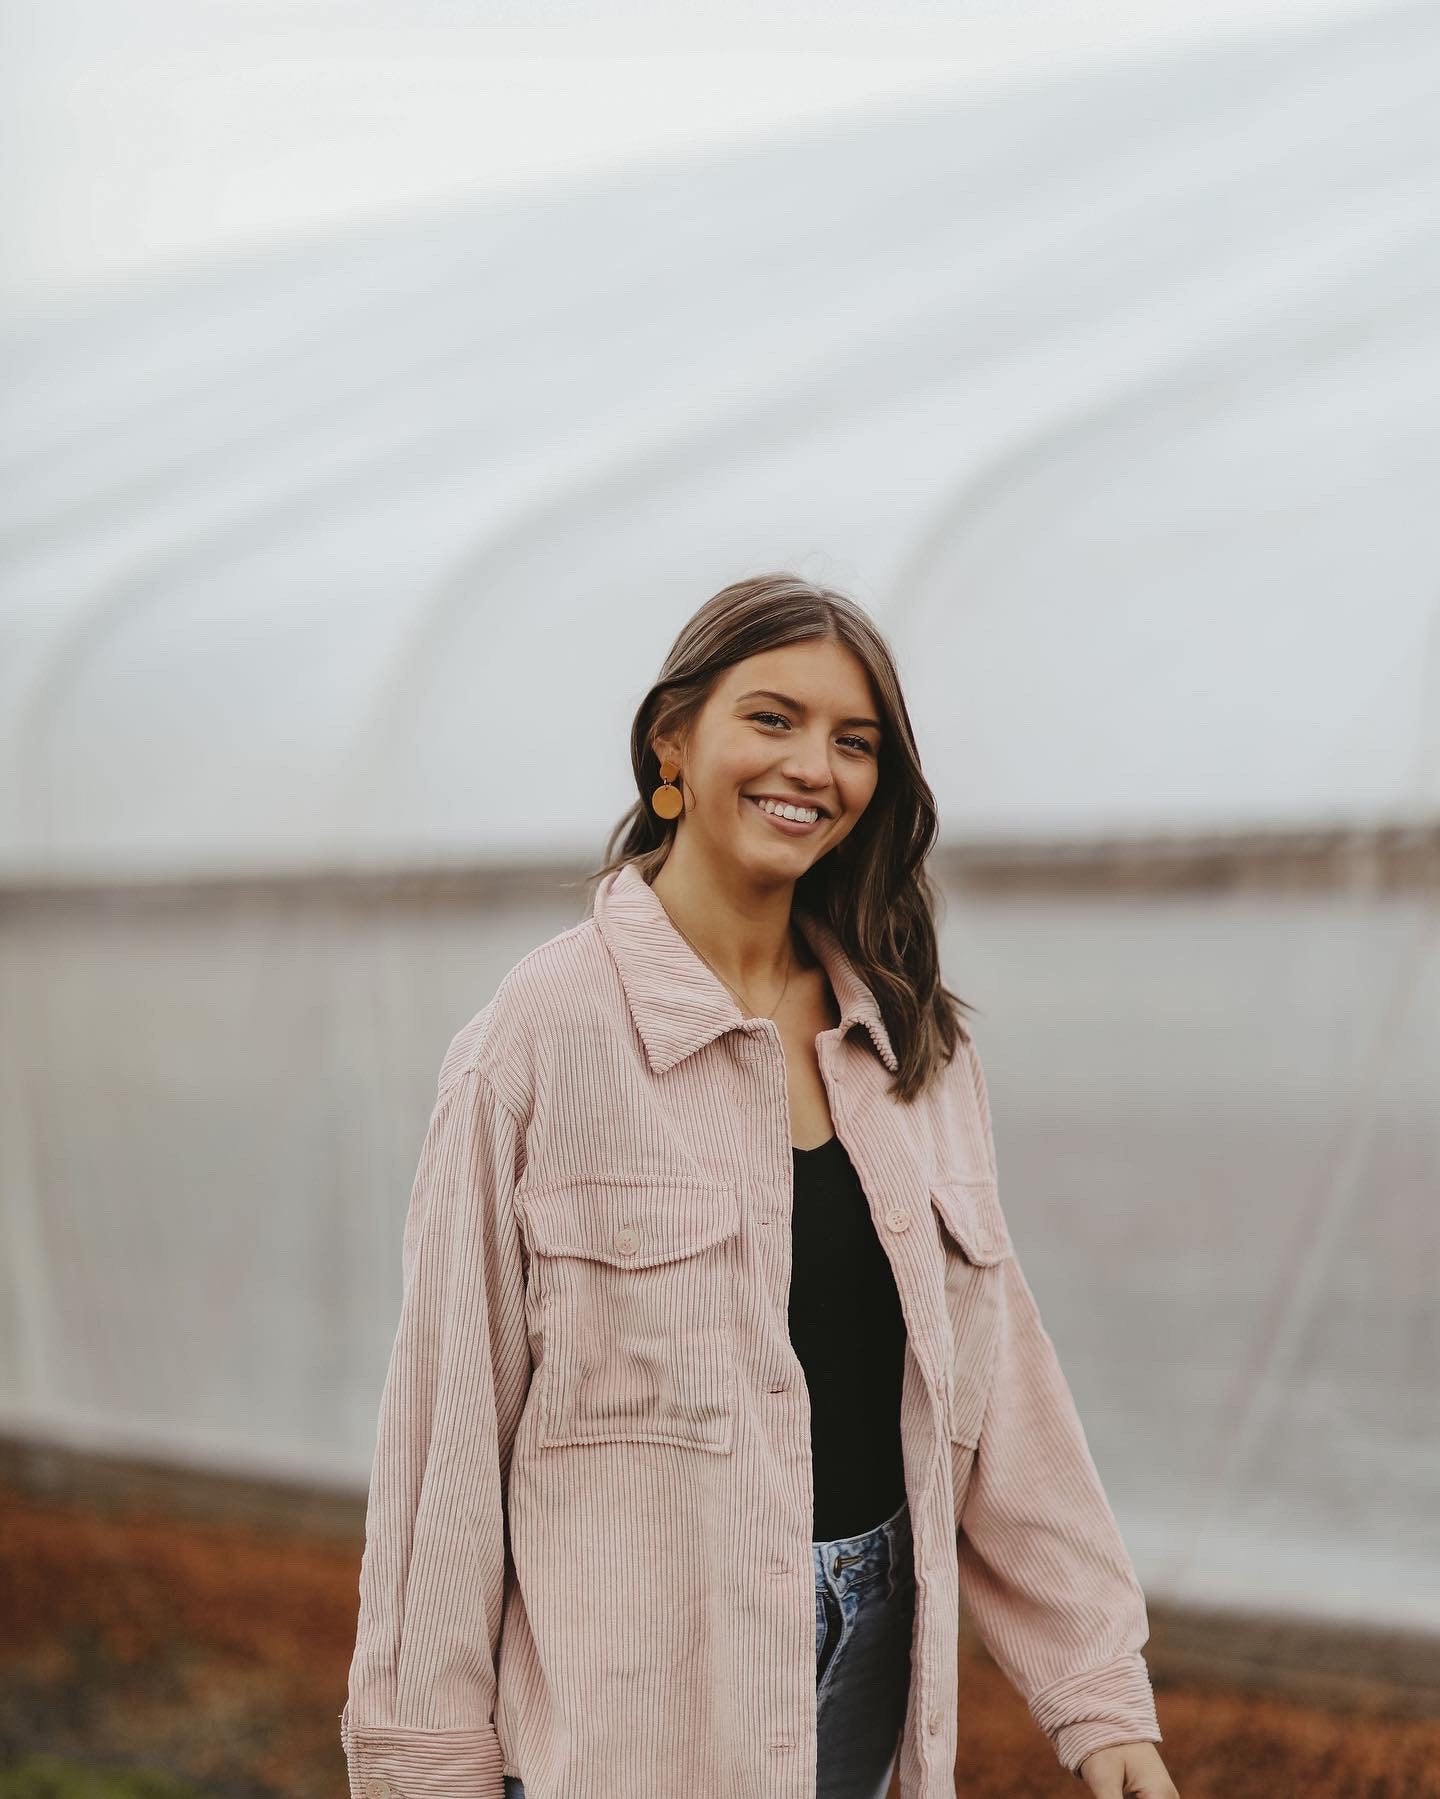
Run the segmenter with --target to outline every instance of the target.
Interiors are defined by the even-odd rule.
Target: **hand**
[[[1080,1775],[1092,1793],[1100,1799],[1163,1799],[1179,1799],[1178,1793],[1153,1742],[1142,1742],[1111,1746],[1091,1753],[1081,1764]]]

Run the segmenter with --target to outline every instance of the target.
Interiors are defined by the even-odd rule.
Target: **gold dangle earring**
[[[683,810],[683,796],[680,790],[672,784],[679,771],[679,766],[673,759],[667,758],[660,763],[660,775],[663,784],[652,793],[651,804],[655,813],[666,820],[675,819]]]

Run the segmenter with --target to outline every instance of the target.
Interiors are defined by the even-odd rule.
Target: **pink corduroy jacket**
[[[448,1048],[403,1231],[403,1300],[380,1405],[359,1586],[358,1627],[341,1726],[352,1799],[503,1799],[503,1774],[521,1777],[528,1799],[815,1799],[817,1752],[809,1396],[788,1332],[793,1167],[785,1059],[776,1024],[748,1017],[679,934],[635,866],[603,879],[590,917],[526,954]],[[970,1032],[942,1077],[909,1106],[886,1094],[897,1061],[877,1002],[830,929],[799,913],[796,920],[827,971],[842,1017],[816,1044],[835,1130],[858,1173],[899,1291],[907,1333],[900,1424],[917,1575],[908,1703],[898,1764],[903,1799],[951,1799],[956,1790],[958,1639],[961,1607],[1069,1771],[1100,1746],[1161,1737],[1145,1662],[1147,1610],[1063,1375],[1006,1231],[983,1070]]]

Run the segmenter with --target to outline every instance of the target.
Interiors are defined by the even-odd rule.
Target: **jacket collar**
[[[596,890],[593,913],[603,939],[616,964],[631,1013],[653,1072],[661,1074],[726,1031],[742,1024],[745,1017],[733,997],[679,933],[660,900],[632,862],[604,877]],[[899,1066],[877,1002],[832,930],[815,916],[796,909],[796,923],[827,974],[841,1014],[841,1036],[862,1022],[885,1066],[894,1074]]]

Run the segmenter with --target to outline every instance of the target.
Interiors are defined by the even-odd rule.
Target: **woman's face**
[[[881,734],[879,713],[864,666],[847,646],[827,640],[816,640],[758,653],[725,671],[696,720],[687,749],[676,754],[687,805],[679,829],[698,834],[707,853],[736,861],[762,879],[768,876],[793,881],[848,836],[876,790]],[[816,822],[797,824],[769,816],[756,802],[765,796],[822,811]]]

